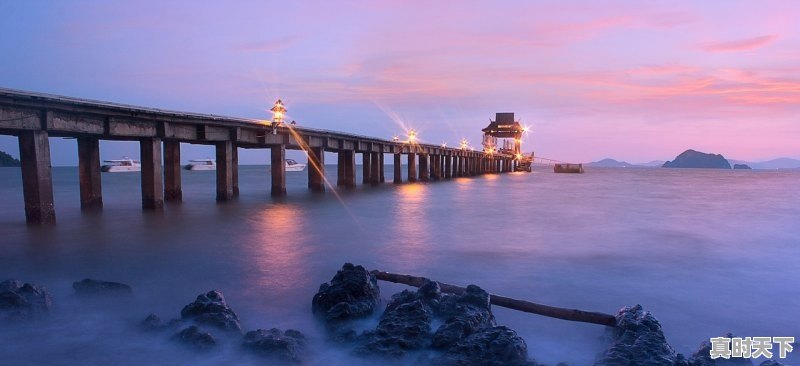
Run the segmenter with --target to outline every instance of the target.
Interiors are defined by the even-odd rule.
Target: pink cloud
[[[744,51],[755,49],[766,45],[777,39],[778,35],[765,35],[745,39],[730,41],[710,42],[700,45],[700,49],[709,52],[721,52]]]
[[[235,46],[236,51],[249,52],[272,52],[289,46],[298,41],[302,37],[296,36],[288,36],[277,39],[266,41],[245,43]]]

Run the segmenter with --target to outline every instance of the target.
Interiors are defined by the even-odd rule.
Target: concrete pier
[[[444,160],[445,158],[444,166],[445,164],[445,174],[444,178],[447,179],[451,179],[452,177],[452,162],[454,157],[451,155],[445,155]]]
[[[232,189],[234,198],[239,196],[239,191],[238,168],[239,165],[238,160],[238,148],[234,142],[232,149],[231,169],[232,179]]]
[[[324,148],[320,147],[309,147],[307,153],[308,153],[309,165],[307,168],[308,172],[308,188],[314,192],[325,192],[324,152]]]
[[[401,158],[401,154],[397,153],[393,155],[394,159],[393,164],[393,183],[398,184],[402,183],[402,173]]]
[[[234,194],[233,193],[233,143],[230,141],[225,141],[216,143],[216,183],[217,191],[216,199],[219,201],[227,201],[233,198]]]
[[[417,176],[416,161],[416,157],[415,153],[410,153],[407,155],[408,182],[413,183],[418,181]]]
[[[21,165],[26,222],[30,224],[52,224],[56,222],[53,195],[50,154],[48,135],[47,131],[24,131],[18,134]]]
[[[355,155],[355,151],[351,150],[346,150],[339,153],[344,155],[344,175],[343,186],[347,188],[356,188],[356,172]]]
[[[102,196],[100,163],[99,148],[99,142],[98,138],[82,137],[77,138],[78,150],[78,161],[81,209],[97,209],[102,208],[103,204]]]
[[[430,179],[429,158],[428,155],[423,154],[419,154],[419,182],[428,182]]]
[[[164,198],[162,174],[162,159],[161,155],[162,149],[160,138],[142,138],[140,141],[141,178],[142,198],[142,208],[150,210],[159,210],[163,208]]]
[[[379,155],[379,178],[380,176],[379,182],[384,184],[385,180],[385,171],[384,154],[382,151]]]
[[[274,145],[270,146],[271,156],[270,160],[271,166],[271,196],[276,197],[281,197],[286,196],[286,182],[285,159],[285,145],[281,144],[279,145]]]
[[[369,184],[371,181],[370,177],[372,168],[371,161],[371,153],[365,151],[362,155],[362,184]]]
[[[164,174],[164,200],[170,202],[180,202],[182,199],[182,189],[180,155],[180,142],[168,140],[163,142]]]

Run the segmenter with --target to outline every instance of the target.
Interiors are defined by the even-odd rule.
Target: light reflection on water
[[[45,285],[54,292],[56,307],[47,325],[0,329],[0,359],[28,363],[69,364],[68,351],[86,348],[78,354],[87,363],[118,361],[121,365],[170,359],[176,363],[197,363],[204,360],[181,352],[162,340],[141,335],[129,326],[151,312],[172,318],[200,292],[220,288],[248,330],[261,327],[297,328],[308,333],[321,355],[343,357],[322,342],[322,333],[310,314],[310,300],[320,283],[328,280],[345,261],[363,264],[368,268],[421,275],[460,285],[475,283],[494,293],[560,306],[608,312],[640,302],[661,320],[669,341],[682,352],[691,352],[701,340],[730,331],[742,336],[799,335],[800,327],[785,311],[800,308],[799,266],[800,248],[800,172],[766,172],[598,169],[576,176],[540,172],[455,179],[451,182],[395,186],[391,184],[340,192],[340,197],[307,193],[305,172],[287,174],[288,199],[271,200],[267,168],[242,166],[240,170],[241,197],[231,203],[215,203],[214,172],[184,174],[184,204],[168,205],[163,213],[141,212],[138,174],[103,174],[104,211],[84,214],[79,209],[76,168],[54,169],[56,207],[59,222],[56,228],[25,228],[18,169],[0,168],[0,279],[12,277]],[[499,323],[513,326],[528,342],[532,357],[548,363],[587,364],[601,348],[599,327],[555,320],[494,308]],[[133,285],[137,300],[116,308],[84,308],[71,297],[71,282],[86,277],[120,281]],[[210,365],[240,360],[237,352],[205,358]],[[381,284],[386,298],[403,286]],[[330,181],[335,181],[335,167],[327,166]],[[79,332],[82,337],[62,337],[64,333]],[[341,357],[338,364],[349,364],[351,359]]]

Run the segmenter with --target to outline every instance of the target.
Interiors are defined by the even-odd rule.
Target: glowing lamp
[[[461,150],[467,150],[468,146],[468,141],[466,139],[462,139],[460,143],[460,146]]]
[[[413,128],[408,130],[408,140],[411,144],[412,143],[416,142],[417,138],[417,133]]]
[[[281,99],[278,99],[270,110],[273,114],[272,120],[272,124],[273,130],[282,124],[287,110]]]
[[[395,135],[395,136],[392,137],[392,141],[394,142],[398,142],[399,141],[399,137]]]

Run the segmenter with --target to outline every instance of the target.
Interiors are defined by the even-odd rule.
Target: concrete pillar
[[[462,175],[462,163],[463,159],[461,156],[457,155],[455,156],[454,157],[454,172],[453,176],[456,177],[461,177]]]
[[[163,184],[162,159],[161,155],[162,151],[161,138],[145,138],[140,140],[141,179],[142,197],[142,208],[150,210],[159,210],[163,208],[164,197]]]
[[[91,209],[102,208],[103,204],[102,197],[101,178],[99,148],[99,139],[95,138],[80,137],[76,140],[78,144],[80,197],[82,209]]]
[[[238,148],[234,142],[232,149],[232,161],[231,163],[232,185],[233,197],[239,197],[238,172]]]
[[[365,151],[362,155],[362,184],[369,184],[371,180],[370,175],[372,167],[371,164],[371,153]]]
[[[394,168],[393,172],[394,176],[393,179],[393,183],[398,184],[402,183],[402,175],[401,158],[401,154],[397,153],[394,154],[394,163],[393,168]]]
[[[428,155],[420,154],[419,157],[419,182],[429,182],[430,178],[429,160]]]
[[[444,158],[444,175],[445,173],[444,179],[448,179],[452,178],[452,164],[453,156],[451,155],[445,155]]]
[[[230,140],[216,143],[216,188],[217,193],[216,198],[219,201],[226,201],[233,198],[233,151],[233,144]]]
[[[285,155],[285,145],[272,145],[270,148],[271,156],[270,160],[271,166],[271,196],[276,197],[282,197],[287,195],[286,186]],[[307,169],[311,169],[309,166]]]
[[[345,158],[346,158],[344,152],[340,150],[337,154],[337,181],[336,185],[339,187],[344,186],[345,174],[344,169],[345,171],[345,163],[346,165]]]
[[[165,201],[180,202],[182,199],[182,182],[181,175],[180,152],[180,142],[176,141],[168,140],[163,142],[164,176],[164,197]]]
[[[384,153],[382,152],[380,153],[379,154],[379,182],[384,184],[385,180],[385,172]]]
[[[412,183],[418,181],[417,176],[416,161],[416,157],[415,153],[410,153],[407,155],[408,181]]]
[[[370,176],[370,184],[374,185],[378,185],[381,181],[381,170],[380,166],[381,160],[380,155],[383,155],[380,153],[371,153],[370,162],[371,167]]]
[[[430,164],[430,172],[429,176],[432,181],[436,181],[439,180],[438,175],[438,164],[440,160],[438,155],[432,154],[430,157],[429,166]]]
[[[325,192],[325,184],[324,179],[325,175],[324,168],[324,148],[320,147],[309,147],[307,152],[309,161],[308,172],[308,187],[314,192]]]
[[[18,137],[20,154],[26,222],[30,224],[54,224],[56,220],[54,206],[50,153],[48,135],[47,131],[22,131]]]

